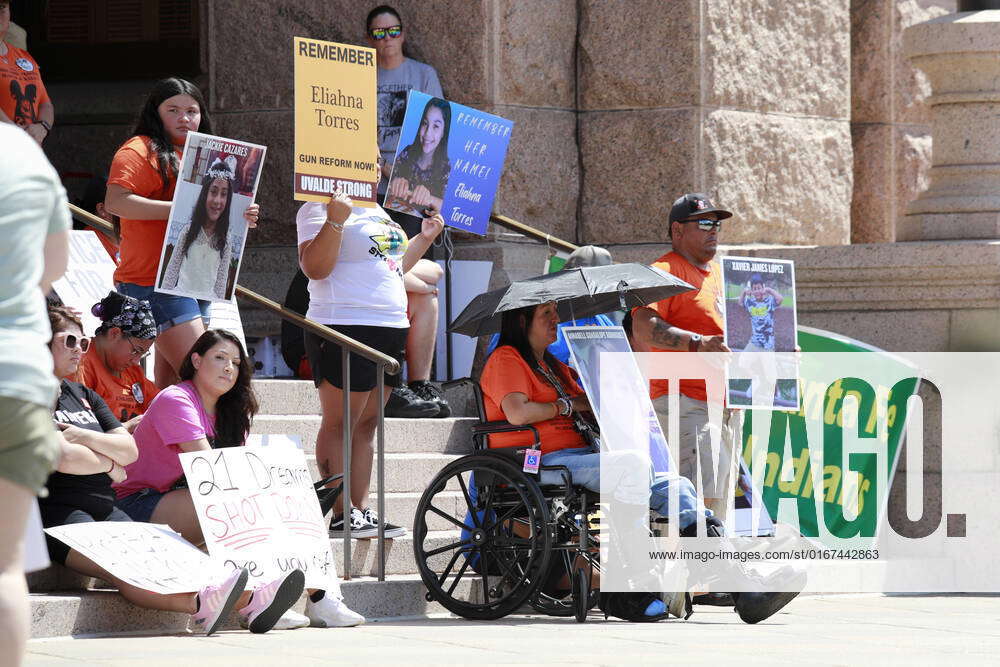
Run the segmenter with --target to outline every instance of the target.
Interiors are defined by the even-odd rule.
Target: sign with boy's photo
[[[730,406],[745,406],[760,409],[797,409],[799,402],[797,371],[790,355],[777,353],[794,353],[797,346],[796,330],[797,325],[794,262],[786,260],[726,256],[722,258],[725,304],[723,311],[725,343],[735,353],[728,372],[727,401]]]
[[[156,291],[211,301],[227,301],[232,298],[244,249],[248,226],[244,214],[255,198],[266,150],[264,146],[190,131],[187,136],[157,273]]]
[[[293,37],[295,119],[293,169],[294,200],[325,202],[338,190],[348,195],[357,206],[375,206],[378,174],[376,66],[375,49],[299,37]]]
[[[408,95],[406,112],[387,190],[384,207],[420,217],[427,208],[439,210],[447,226],[481,235],[485,234],[502,171],[513,125],[512,121],[411,89]]]

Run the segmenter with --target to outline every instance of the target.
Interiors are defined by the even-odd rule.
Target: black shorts
[[[105,521],[127,522],[131,521],[130,517],[112,504],[107,512],[92,512],[68,505],[41,503],[40,510],[43,526],[47,528],[63,525]],[[50,558],[54,562],[65,565],[70,548],[63,542],[50,536],[46,532],[45,536]]]
[[[339,389],[343,389],[342,351],[339,345],[325,340],[308,331],[304,331],[304,345],[314,377],[314,383],[318,387],[323,379]],[[402,366],[409,327],[399,328],[359,325],[327,325],[334,330],[350,337],[395,359]],[[377,367],[374,362],[352,353],[350,360],[350,391],[357,392],[370,391],[376,387],[377,381],[376,373]],[[401,383],[401,373],[395,375],[385,374],[385,385],[389,387],[398,387]]]

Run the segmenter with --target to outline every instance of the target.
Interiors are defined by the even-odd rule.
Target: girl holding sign
[[[180,369],[181,382],[162,391],[149,407],[134,435],[140,455],[138,461],[127,466],[128,479],[115,485],[118,506],[134,520],[168,524],[191,542],[198,545],[205,543],[199,520],[178,455],[182,453],[243,445],[257,410],[257,403],[251,387],[252,366],[238,338],[228,331],[215,329],[205,332],[195,343]],[[303,591],[300,585],[293,596],[283,589],[277,591],[283,607],[273,622],[285,629],[311,625],[325,627],[357,625],[365,619],[346,607],[338,596],[326,596],[323,591],[311,591],[305,618],[289,609]],[[242,624],[253,629],[257,612],[252,608],[239,609]]]
[[[224,160],[218,158],[210,165],[202,179],[202,187],[191,216],[190,223],[184,228],[169,260],[161,286],[194,294],[212,295],[221,300],[226,298],[226,290],[232,251],[229,243],[230,213],[237,170],[237,158],[231,155]]]
[[[158,329],[155,377],[160,388],[177,382],[177,374],[189,349],[204,331],[210,302],[154,292],[155,280],[177,178],[178,166],[188,131],[211,133],[212,129],[201,91],[189,82],[175,77],[158,81],[145,103],[131,138],[116,151],[110,170],[105,205],[110,213],[121,217],[120,264],[113,275],[118,291],[133,297],[150,301]],[[250,227],[255,227],[259,216],[259,206],[252,203],[243,214]]]
[[[53,337],[50,343],[55,375],[61,379],[60,394],[53,417],[65,441],[63,457],[58,468],[48,479],[49,496],[39,502],[44,527],[105,521],[128,522],[131,518],[114,505],[115,494],[111,483],[125,480],[125,468],[136,461],[138,454],[135,442],[96,392],[68,379],[77,373],[83,353],[90,349],[90,339],[83,336],[81,321],[63,306],[49,306],[49,316]],[[211,582],[197,593],[160,594],[137,587],[116,577],[96,563],[57,539],[46,536],[51,560],[85,575],[97,577],[114,584],[126,599],[140,607],[191,614],[194,627],[211,635],[237,606],[252,609],[255,613],[249,629],[254,632],[267,632],[301,593],[304,578],[300,570],[252,592],[245,590],[249,574],[246,569],[235,570],[220,581]]]

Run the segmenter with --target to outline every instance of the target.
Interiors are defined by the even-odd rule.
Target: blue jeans
[[[209,320],[210,301],[198,300],[192,298],[155,292],[153,286],[145,286],[129,283],[118,283],[116,289],[120,293],[137,299],[149,301],[154,319],[157,325],[158,333],[162,333],[173,326],[201,317],[207,328]]]
[[[671,485],[678,485],[679,509],[679,526],[682,530],[695,522],[699,512],[703,512],[707,516],[712,516],[711,512],[703,507],[698,500],[692,483],[685,477],[671,477],[661,474],[653,474],[649,480],[637,480],[640,485],[648,482],[650,508],[664,516],[668,516],[669,489]],[[593,491],[600,492],[601,455],[586,447],[560,450],[543,455],[541,465],[564,465],[572,475],[573,483]],[[559,471],[540,471],[539,483],[545,485],[561,485],[564,481]],[[637,453],[625,452],[626,458],[622,463],[634,470],[641,470],[643,461]],[[623,478],[621,487],[629,483]],[[644,495],[645,489],[635,489]],[[615,454],[604,454],[606,458]]]

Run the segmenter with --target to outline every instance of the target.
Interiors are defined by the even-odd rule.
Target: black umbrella
[[[502,312],[556,300],[560,322],[649,304],[696,288],[681,279],[657,268],[637,263],[628,263],[604,266],[574,268],[511,283],[506,287],[491,291],[475,297],[449,327],[449,331],[473,337],[499,332]]]

